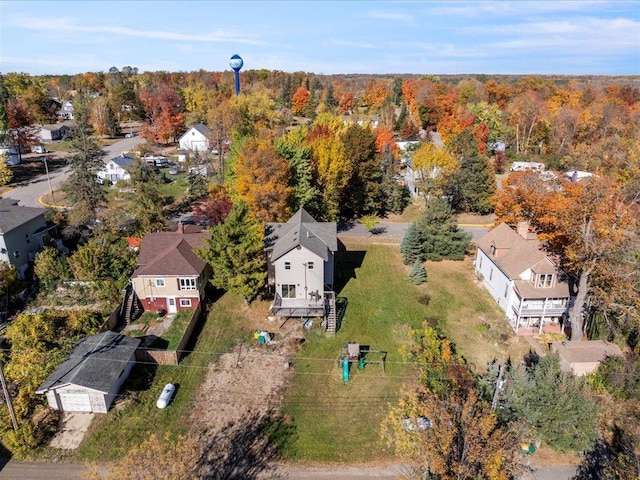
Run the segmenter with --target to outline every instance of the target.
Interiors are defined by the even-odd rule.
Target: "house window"
[[[482,256],[480,256],[479,259],[478,269],[481,269],[482,267]]]
[[[31,243],[30,242],[30,239],[29,234],[25,234],[25,239],[27,244]]]
[[[489,281],[493,280],[492,279],[493,272],[493,268],[490,269]]]
[[[505,285],[504,296],[504,298],[507,298],[508,290],[509,286],[507,285]]]
[[[291,263],[289,262],[285,262],[284,265],[285,270],[290,270],[291,268]]]
[[[165,286],[165,282],[164,279],[159,278],[155,280],[156,287],[163,287]]]
[[[308,264],[307,265],[309,270],[315,269],[314,268],[314,262],[308,262]]]
[[[552,285],[553,278],[553,274],[539,274],[536,286],[538,288],[550,288]]]
[[[180,306],[183,307],[190,307],[192,306],[191,301],[191,299],[187,299],[181,298],[180,301]]]
[[[182,290],[195,290],[196,288],[196,278],[179,278],[179,289]]]
[[[282,297],[285,298],[296,298],[295,284],[284,285],[283,283],[282,288]]]

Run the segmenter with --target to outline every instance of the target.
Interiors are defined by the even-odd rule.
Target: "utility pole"
[[[0,365],[0,382],[1,382],[5,400],[11,417],[14,429],[17,433],[18,429],[17,420],[10,396],[8,390],[5,379],[1,362]]]
[[[54,195],[53,191],[49,174],[48,163],[49,157],[45,157],[44,160],[45,170],[46,172],[49,189],[52,197],[52,201],[54,201],[55,203]]]
[[[498,377],[496,382],[496,386],[493,397],[491,406],[491,410],[494,411],[497,407],[498,399],[498,395],[499,393],[502,389],[504,382],[502,381],[502,377],[504,368],[501,364],[499,367],[499,372]]]

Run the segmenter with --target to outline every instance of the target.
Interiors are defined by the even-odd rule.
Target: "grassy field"
[[[336,284],[344,286],[338,294],[349,301],[341,328],[335,336],[327,336],[316,322],[307,335],[301,350],[294,360],[294,378],[285,398],[284,413],[294,433],[284,441],[284,458],[291,461],[315,463],[363,463],[393,459],[380,440],[379,425],[389,406],[396,401],[404,384],[414,378],[412,365],[404,362],[401,350],[409,342],[408,331],[427,322],[449,336],[458,350],[475,369],[483,369],[492,358],[526,354],[526,347],[516,340],[493,301],[476,282],[469,261],[428,263],[426,267],[429,277],[426,284],[416,286],[404,280],[409,267],[402,265],[397,247],[353,241],[347,244],[348,250],[339,261]],[[192,398],[217,353],[226,352],[237,340],[251,338],[250,311],[243,307],[240,298],[227,294],[216,301],[207,321],[203,325],[193,352],[178,366],[168,367],[138,366],[126,387],[132,393],[107,415],[95,418],[90,432],[77,453],[80,460],[108,460],[120,457],[149,434],[163,428],[173,436],[185,432],[188,427],[184,419],[193,407]],[[366,346],[371,350],[387,352],[384,370],[378,354],[368,354],[364,370],[352,363],[348,382],[343,381],[339,357],[343,346],[351,342]],[[159,411],[154,405],[164,384],[178,382],[178,389],[172,408]]]
[[[322,334],[310,335],[295,362],[296,374],[285,411],[295,427],[295,434],[285,453],[290,460],[317,462],[365,462],[381,460],[390,455],[380,442],[379,425],[391,402],[396,401],[403,384],[412,378],[412,365],[404,363],[400,350],[408,341],[407,331],[419,327],[426,321],[448,335],[468,362],[481,369],[495,356],[516,355],[526,352],[525,346],[515,339],[492,300],[474,281],[469,261],[430,263],[426,265],[429,278],[426,284],[415,286],[404,280],[408,267],[403,266],[396,247],[350,243],[347,258],[354,270],[339,296],[349,298],[344,324],[334,338]],[[342,345],[353,342],[387,352],[386,372],[377,364],[367,364],[362,371],[352,364],[350,381],[344,383],[338,360]]]
[[[221,297],[215,304],[206,322],[202,322],[202,329],[192,352],[177,366],[155,366],[138,364],[124,387],[128,394],[108,415],[96,416],[84,441],[77,452],[79,460],[103,461],[121,458],[134,446],[140,444],[150,433],[166,431],[173,437],[185,432],[190,427],[185,420],[194,407],[192,400],[198,387],[205,377],[207,369],[218,353],[227,351],[238,339],[250,337],[251,330],[238,307],[242,303],[241,299],[228,294]],[[156,408],[156,402],[159,394],[166,383],[176,383],[177,392],[170,408],[160,410]]]

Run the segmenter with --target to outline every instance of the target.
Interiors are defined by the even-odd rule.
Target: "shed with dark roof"
[[[112,331],[106,331],[83,339],[76,345],[69,356],[40,386],[36,392],[38,394],[46,394],[49,405],[53,409],[69,412],[83,412],[106,413],[115,399],[135,362],[135,352],[140,343],[140,339],[122,335]]]

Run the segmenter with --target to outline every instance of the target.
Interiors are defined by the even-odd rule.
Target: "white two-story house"
[[[23,279],[28,268],[38,252],[44,248],[44,239],[55,231],[55,226],[48,224],[45,218],[46,209],[20,206],[18,201],[10,198],[0,198],[0,260],[12,265],[16,270],[18,278]],[[63,249],[62,242],[58,241],[59,248]]]
[[[522,326],[528,329],[536,328],[541,334],[545,325],[550,323],[557,324],[566,318],[571,298],[569,287],[562,273],[551,259],[542,249],[535,233],[530,232],[526,221],[518,224],[517,232],[504,223],[499,224],[477,242],[477,251],[475,266],[476,273],[487,290],[505,313],[511,325],[517,333]]]
[[[301,207],[287,223],[267,223],[265,237],[265,246],[268,263],[268,278],[270,288],[274,295],[274,301],[270,309],[276,316],[287,317],[326,317],[328,331],[335,327],[335,295],[333,291],[335,266],[335,254],[338,248],[337,227],[336,222],[318,222]]]

